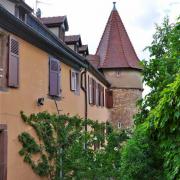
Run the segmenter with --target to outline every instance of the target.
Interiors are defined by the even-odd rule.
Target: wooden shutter
[[[8,71],[8,86],[11,87],[17,87],[15,88],[19,87],[19,42],[11,36],[10,35],[9,42],[9,54]]]
[[[113,91],[111,90],[106,89],[106,107],[109,108],[113,108]]]
[[[102,106],[103,108],[104,104],[104,86],[103,88],[100,84],[100,106]]]
[[[90,77],[88,75],[88,94],[89,104],[91,104],[91,101],[90,96],[91,96],[90,92],[91,86],[90,81]]]
[[[96,82],[93,78],[92,81],[93,93],[92,92],[93,96],[93,105],[96,105]]]
[[[99,94],[100,96],[99,91],[99,85],[96,81],[96,105],[99,106]]]
[[[102,87],[102,106],[104,106],[105,99],[104,101],[105,98],[104,95],[104,87]]]
[[[55,96],[59,97],[60,95],[61,90],[60,87],[61,89],[60,84],[60,79],[61,79],[60,75],[61,67],[60,69],[60,64],[59,60],[56,59],[52,57],[50,57],[49,66],[49,95],[54,96]]]
[[[98,86],[98,96],[99,94],[98,101],[98,106],[101,106],[102,92],[102,87],[99,83]]]

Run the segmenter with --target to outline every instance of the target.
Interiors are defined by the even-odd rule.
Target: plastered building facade
[[[20,133],[25,131],[30,133],[35,136],[35,132],[29,127],[25,125],[20,116],[20,111],[30,114],[46,111],[53,113],[66,114],[72,116],[76,115],[84,118],[88,118],[102,122],[111,121],[115,127],[120,127],[124,128],[129,127],[133,124],[132,117],[137,111],[136,105],[136,100],[141,97],[142,86],[139,62],[117,11],[115,7],[113,8],[95,55],[89,55],[88,46],[83,44],[79,35],[66,36],[65,33],[69,28],[66,16],[42,18],[33,16],[31,8],[21,0],[13,1],[9,0],[0,2],[0,102],[0,179],[5,180],[25,180],[45,179],[35,175],[29,166],[25,163],[18,153],[21,147],[17,137]]]

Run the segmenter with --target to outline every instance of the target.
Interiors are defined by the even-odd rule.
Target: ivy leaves
[[[63,178],[68,179],[76,178],[77,179],[94,179],[111,177],[118,177],[120,170],[120,152],[124,141],[129,137],[127,131],[115,131],[110,124],[100,123],[89,119],[85,120],[78,117],[71,117],[64,115],[52,115],[47,112],[44,112],[27,116],[21,111],[21,116],[26,124],[32,126],[36,133],[36,138],[25,132],[19,135],[19,140],[22,144],[22,148],[19,152],[20,155],[24,157],[24,161],[30,165],[35,173],[41,176],[46,176],[53,180],[57,180],[61,179],[60,172],[63,174]],[[85,132],[85,125],[86,123],[89,131]],[[39,160],[34,160],[35,157],[39,157]],[[86,142],[86,148],[84,147]]]

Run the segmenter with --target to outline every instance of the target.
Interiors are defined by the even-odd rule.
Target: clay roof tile
[[[116,8],[113,8],[105,28],[104,32],[102,36],[98,47],[96,53],[100,58],[100,61],[99,68],[130,68],[139,69],[140,71],[141,67],[137,56],[126,31],[125,28]]]
[[[46,17],[40,18],[40,21],[45,25],[48,27],[52,27],[61,25],[63,22],[65,25],[66,32],[69,28],[67,20],[67,17],[65,16],[54,16],[52,17]]]

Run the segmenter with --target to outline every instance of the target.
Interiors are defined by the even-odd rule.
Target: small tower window
[[[117,71],[116,74],[117,77],[120,77],[121,73],[120,71]]]
[[[121,129],[122,125],[121,122],[118,122],[118,129]]]

